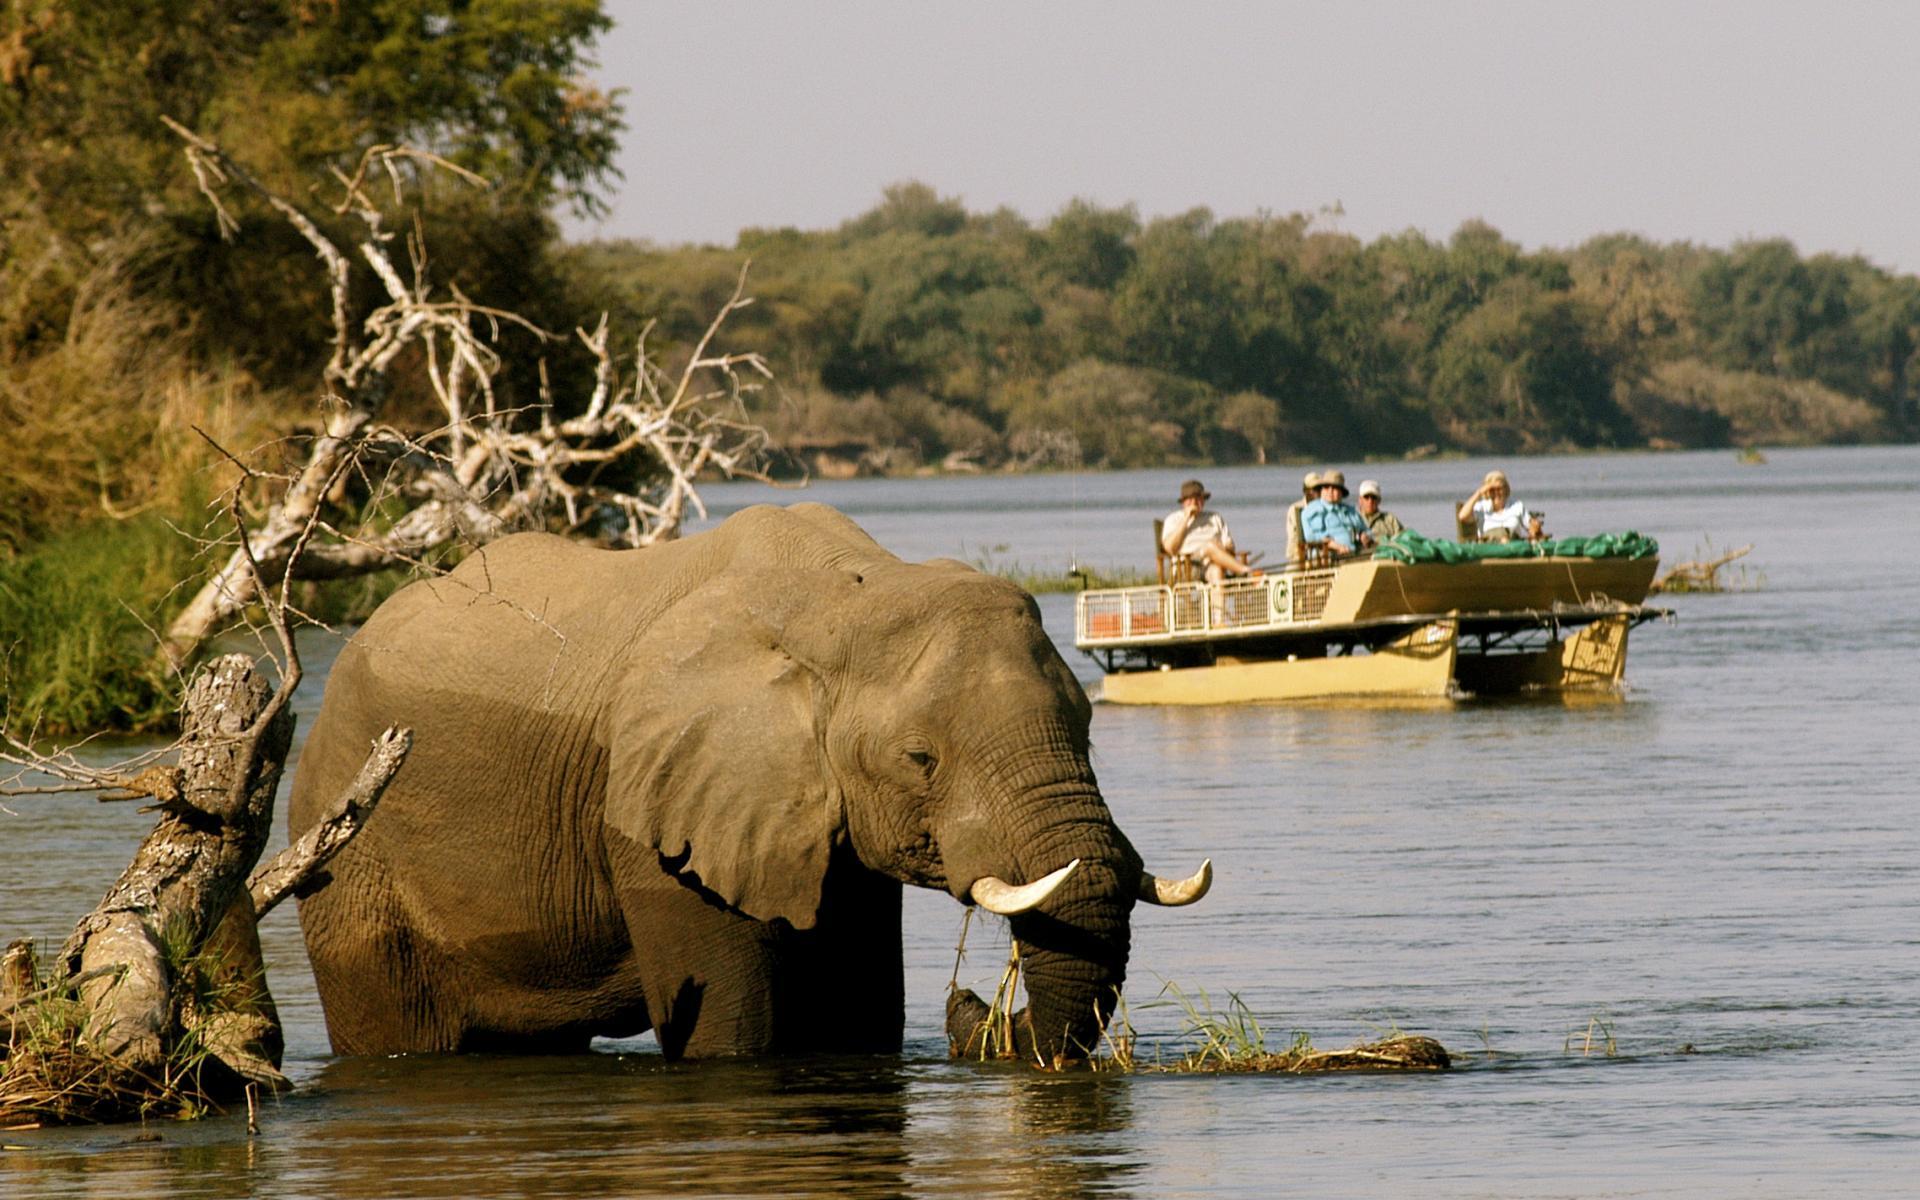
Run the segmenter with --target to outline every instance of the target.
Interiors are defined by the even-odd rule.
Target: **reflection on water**
[[[1044,1198],[1110,1193],[1136,1172],[1144,1153],[1126,1140],[1133,1127],[1127,1080],[1087,1075],[1052,1079],[1021,1069],[857,1059],[675,1065],[651,1055],[604,1055],[552,1059],[466,1058],[387,1059],[336,1061],[264,1116],[262,1137],[248,1140],[241,1119],[164,1126],[155,1132],[61,1131],[36,1135],[38,1153],[0,1158],[0,1185],[27,1195],[187,1197],[261,1195],[328,1198],[465,1197],[480,1194],[595,1196],[990,1195]]]
[[[131,1129],[0,1133],[0,1197],[840,1195],[1778,1196],[1903,1194],[1920,1145],[1920,838],[1909,781],[1918,776],[1920,564],[1868,537],[1836,536],[1832,506],[1804,504],[1842,478],[1881,530],[1920,527],[1920,450],[1892,449],[1774,453],[1764,469],[1709,455],[1536,460],[1502,464],[1565,531],[1638,528],[1683,557],[1701,542],[1752,543],[1761,591],[1671,598],[1680,620],[1635,631],[1625,698],[1594,705],[1527,702],[1095,710],[1095,766],[1118,820],[1157,871],[1184,874],[1212,855],[1218,882],[1201,906],[1136,914],[1128,1007],[1148,1057],[1183,1026],[1161,984],[1245,1001],[1278,1045],[1300,1028],[1329,1048],[1396,1027],[1437,1036],[1463,1063],[1444,1077],[1043,1077],[1021,1068],[947,1063],[940,1026],[960,910],[941,893],[906,896],[907,1052],[903,1057],[666,1065],[644,1038],[572,1058],[331,1059],[291,912],[276,912],[262,931],[299,1092],[267,1107],[257,1139],[239,1118]],[[909,558],[1002,543],[1023,563],[1137,563],[1179,471],[1106,476],[846,483],[818,489]],[[123,806],[33,799],[0,816],[0,933],[58,939],[114,878],[151,819]],[[1379,467],[1403,520],[1438,529],[1458,480],[1476,480],[1490,462]],[[1282,472],[1205,472],[1236,530],[1250,541],[1279,522]],[[976,924],[958,983],[991,992],[1001,954]],[[298,710],[310,722],[329,647],[315,642]],[[1056,639],[1071,629],[1071,597],[1042,597]],[[1089,685],[1098,672],[1069,646],[1062,652]],[[720,511],[755,497],[723,488]]]

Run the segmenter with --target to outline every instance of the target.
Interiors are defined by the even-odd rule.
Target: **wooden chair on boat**
[[[1184,557],[1168,554],[1163,545],[1164,519],[1155,517],[1152,522],[1153,541],[1157,580],[1163,586],[1204,582],[1204,569],[1192,560]],[[1251,565],[1254,557],[1246,551],[1236,551],[1236,556],[1243,565]]]
[[[1152,522],[1153,544],[1158,582],[1163,586],[1199,582],[1201,577],[1198,565],[1188,558],[1167,554],[1163,542],[1164,519],[1155,517]]]

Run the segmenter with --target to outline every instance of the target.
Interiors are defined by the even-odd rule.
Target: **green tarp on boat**
[[[1577,537],[1563,537],[1534,542],[1525,541],[1464,543],[1443,539],[1431,539],[1410,530],[1379,545],[1372,557],[1408,563],[1460,562],[1484,559],[1559,556],[1636,559],[1658,555],[1658,542],[1632,531]]]

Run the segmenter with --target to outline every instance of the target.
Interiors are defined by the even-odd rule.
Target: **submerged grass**
[[[1133,568],[1103,568],[1075,562],[1059,570],[1030,566],[1018,560],[1008,560],[1003,557],[1010,548],[1004,543],[988,547],[982,547],[967,555],[965,561],[976,569],[1009,580],[1034,595],[1138,586],[1155,582],[1150,573]]]
[[[51,1125],[96,1124],[151,1118],[192,1119],[223,1111],[219,1098],[234,1088],[234,1079],[214,1057],[210,1038],[219,1020],[249,1010],[255,990],[232,973],[212,949],[186,954],[183,939],[172,929],[162,933],[161,950],[171,979],[172,1025],[177,1032],[157,1073],[136,1070],[99,1052],[101,1018],[97,1007],[82,1001],[74,981],[32,968],[32,986],[13,1008],[0,1014],[0,1128],[17,1129]]]
[[[1566,1053],[1573,1054],[1577,1043],[1581,1057],[1592,1057],[1597,1049],[1601,1056],[1611,1059],[1618,1056],[1618,1048],[1610,1021],[1596,1013],[1591,1017],[1583,1033],[1577,1030],[1567,1034],[1563,1048]]]

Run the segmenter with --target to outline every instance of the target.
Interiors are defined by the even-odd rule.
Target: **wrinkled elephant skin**
[[[900,885],[945,889],[966,903],[982,881],[1024,885],[1081,860],[1040,906],[1010,918],[1020,947],[1040,1055],[1091,1047],[1124,979],[1142,863],[1110,817],[1088,762],[1089,705],[1022,590],[956,562],[902,563],[833,509],[806,504],[745,509],[711,532],[645,550],[597,550],[543,534],[514,535],[476,552],[449,575],[412,584],[385,603],[341,652],[297,773],[291,828],[305,830],[358,768],[372,737],[391,724],[412,726],[415,747],[372,820],[332,867],[333,883],[302,902],[301,919],[335,1051],[352,1054],[469,1050],[568,1050],[653,1028],[668,1056],[899,1049],[903,1031]]]

